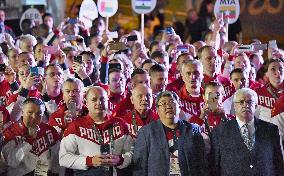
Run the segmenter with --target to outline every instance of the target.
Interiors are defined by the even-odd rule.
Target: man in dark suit
[[[156,106],[160,120],[151,123],[143,127],[139,130],[137,139],[135,145],[133,158],[134,166],[133,175],[136,176],[207,176],[208,174],[207,163],[205,157],[205,149],[203,139],[200,133],[200,128],[185,121],[179,120],[179,113],[178,98],[176,94],[166,91],[159,93],[156,99]]]
[[[234,106],[236,114],[236,119],[221,124],[212,131],[212,136],[211,140],[212,144],[212,161],[210,162],[212,165],[212,171],[215,176],[283,176],[283,161],[280,144],[280,139],[277,126],[253,117],[258,103],[258,100],[256,92],[248,88],[242,88],[237,91],[234,96]]]

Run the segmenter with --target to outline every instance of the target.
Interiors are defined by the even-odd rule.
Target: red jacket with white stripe
[[[101,155],[100,149],[102,144],[99,139],[99,136],[101,136],[103,144],[111,144],[110,130],[112,130],[113,136],[113,146],[111,149],[111,153],[115,155],[121,155],[123,158],[123,162],[119,166],[113,167],[121,169],[127,167],[131,163],[133,148],[133,140],[129,134],[128,128],[124,121],[120,119],[116,118],[109,119],[102,123],[95,122],[89,115],[78,119],[71,123],[65,131],[63,139],[61,141],[59,156],[59,161],[60,165],[68,168],[82,170],[88,170],[92,165],[92,157],[96,155]],[[100,131],[98,135],[96,131]],[[94,129],[94,125],[95,126],[97,130]],[[114,170],[114,176],[116,171]]]
[[[274,106],[275,103],[279,96],[280,97],[283,93],[284,92],[275,89],[269,84],[266,85],[256,90],[256,92],[258,96],[258,106],[255,113],[256,117],[268,122],[272,122],[271,115],[271,111]]]

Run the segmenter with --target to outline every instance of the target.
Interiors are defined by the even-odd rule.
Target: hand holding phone
[[[76,18],[71,18],[66,22],[73,25],[77,23],[78,23],[78,19]]]
[[[218,100],[218,95],[215,93],[210,92],[208,95],[208,101],[207,99],[209,109],[214,112],[218,107],[218,103],[219,105]]]
[[[174,29],[171,27],[167,27],[166,29],[166,33],[169,34],[169,35],[174,34]]]
[[[74,101],[70,101],[67,105],[67,107],[68,111],[70,111],[74,116],[76,113],[76,102]]]
[[[0,64],[0,72],[5,72],[6,69],[6,65],[4,64]]]
[[[38,67],[31,67],[30,70],[30,74],[34,76],[39,76]]]
[[[270,40],[268,46],[268,47],[272,49],[276,49],[277,51],[278,48],[276,40]]]
[[[83,62],[82,56],[80,55],[74,57],[74,62],[76,62],[80,64],[84,63]]]
[[[109,49],[112,50],[118,50],[118,51],[122,50],[126,50],[127,48],[125,44],[126,43],[120,42],[113,42],[115,43],[110,43],[109,45]]]
[[[42,51],[43,49],[43,52],[54,55],[58,53],[59,51],[59,46],[43,46]]]

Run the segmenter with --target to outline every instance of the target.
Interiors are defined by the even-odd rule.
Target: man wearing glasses
[[[179,113],[180,111],[178,103],[178,97],[174,92],[164,91],[159,93],[156,99],[156,107],[160,120],[151,123],[143,127],[139,130],[137,139],[135,145],[133,158],[134,164],[134,169],[133,176],[163,176],[167,175],[174,176],[191,176],[195,175],[201,176],[208,175],[207,168],[207,163],[205,157],[205,152],[203,139],[200,133],[199,127],[179,119]]]
[[[283,174],[283,160],[280,145],[280,139],[277,126],[253,117],[258,103],[258,100],[256,92],[248,88],[242,88],[235,93],[233,101],[236,114],[236,119],[220,124],[219,126],[213,129],[212,134],[212,149],[211,147],[213,168],[214,175],[219,176],[223,175],[230,176],[240,175],[244,176],[261,175],[279,176]]]

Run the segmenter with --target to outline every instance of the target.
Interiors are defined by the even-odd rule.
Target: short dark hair
[[[150,77],[153,73],[160,72],[166,72],[167,71],[165,67],[159,64],[156,64],[154,65],[150,68],[149,73]]]
[[[48,65],[47,65],[44,70],[44,74],[46,74],[47,70],[51,67],[59,67],[62,71],[63,73],[63,69],[61,65],[57,63],[53,63]]]
[[[155,45],[159,45],[159,41],[154,41],[150,43],[149,50],[152,51],[152,50]]]
[[[108,70],[108,75],[109,75],[114,72],[123,73],[122,70],[121,70],[117,68],[110,68],[112,69]]]
[[[23,102],[23,106],[27,104],[32,103],[41,107],[41,106],[45,107],[45,106],[44,102],[40,99],[36,97],[29,97]]]
[[[94,56],[93,52],[89,51],[82,51],[80,54],[81,56],[85,54],[90,56],[92,59],[95,58],[95,54]]]
[[[151,59],[147,59],[142,63],[142,66],[141,67],[143,68],[145,64],[149,64],[147,63],[151,64],[149,63],[158,64],[155,60]]]
[[[204,95],[206,91],[209,87],[218,87],[222,89],[223,89],[223,93],[224,92],[224,88],[222,84],[216,81],[212,81],[208,83],[205,85],[204,91]]]
[[[160,51],[155,51],[151,54],[150,58],[155,60],[155,58],[160,57],[158,58],[162,58],[166,57],[165,53]]]
[[[236,73],[244,73],[244,70],[240,68],[235,68],[237,69],[232,70],[230,74],[230,79],[231,79],[233,74]]]
[[[207,45],[202,47],[198,50],[197,54],[199,61],[201,59],[202,55],[202,53],[206,50],[216,49],[212,46],[208,45]]]
[[[157,108],[159,106],[159,102],[162,97],[170,97],[174,98],[177,102],[178,103],[179,103],[179,99],[178,95],[174,92],[170,91],[162,91],[159,93],[158,94],[156,98],[155,104]]]
[[[139,74],[148,74],[147,71],[141,68],[138,68],[134,69],[134,70],[131,75],[131,79],[134,79],[132,78]]]
[[[43,14],[45,15],[42,16],[42,20],[44,20],[45,17],[49,17],[53,18],[53,15],[51,13],[47,12]]]

